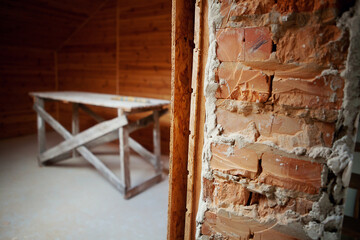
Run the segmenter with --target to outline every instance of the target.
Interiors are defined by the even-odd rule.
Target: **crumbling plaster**
[[[331,147],[313,146],[307,149],[302,147],[284,148],[270,139],[260,143],[287,153],[294,154],[308,158],[312,161],[317,161],[325,164],[322,175],[322,187],[320,193],[314,196],[289,190],[247,179],[211,170],[210,161],[212,156],[211,145],[220,143],[229,145],[229,155],[235,143],[238,147],[252,144],[256,142],[256,129],[251,129],[226,136],[222,136],[222,126],[217,124],[216,113],[216,99],[215,94],[219,85],[215,78],[215,73],[220,64],[216,54],[217,43],[216,38],[216,28],[222,23],[222,17],[219,13],[221,4],[216,0],[209,0],[208,24],[209,28],[209,43],[208,56],[205,74],[204,94],[206,99],[206,116],[202,165],[202,178],[212,180],[216,177],[239,183],[247,189],[265,195],[275,205],[285,205],[289,198],[302,197],[314,201],[311,211],[306,216],[301,216],[297,213],[290,210],[281,213],[270,215],[265,218],[260,218],[256,210],[257,205],[245,206],[229,206],[225,209],[215,208],[214,211],[225,211],[237,216],[245,216],[256,220],[264,224],[270,224],[272,228],[280,230],[290,231],[292,236],[296,236],[300,239],[338,239],[344,211],[344,198],[347,185],[348,186],[351,173],[351,164],[353,160],[352,150],[354,145],[354,138],[356,134],[360,105],[360,33],[359,29],[360,23],[360,1],[352,8],[343,14],[337,21],[337,25],[343,32],[350,31],[350,43],[345,68],[341,73],[341,77],[345,79],[344,94],[342,105],[337,117],[336,130],[336,140]],[[204,190],[202,188],[196,220],[197,225],[196,238],[201,240],[210,238],[201,234],[201,230],[204,220],[205,212],[214,207],[203,195]],[[266,21],[265,25],[270,27],[275,42],[283,28],[287,26],[284,23],[292,14],[282,16],[274,11]],[[337,69],[325,69],[322,74],[338,74]],[[213,239],[222,239],[221,234],[213,235]],[[241,25],[240,21],[237,26]]]

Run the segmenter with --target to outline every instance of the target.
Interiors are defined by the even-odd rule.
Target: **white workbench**
[[[38,129],[38,154],[39,164],[44,165],[58,162],[79,154],[92,164],[99,172],[123,194],[125,198],[129,198],[141,192],[162,180],[162,164],[160,158],[161,153],[160,144],[160,136],[159,117],[167,112],[166,106],[171,102],[164,100],[133,97],[105,94],[82,92],[33,92],[29,94],[34,97],[34,109],[37,113]],[[111,141],[119,139],[120,145],[120,161],[121,175],[120,179],[107,168],[88,148]],[[155,176],[134,187],[131,185],[129,161],[130,155],[129,151],[130,147],[146,160],[152,164],[156,171]],[[58,101],[72,103],[73,108],[72,121],[72,133],[69,132],[45,110],[44,106],[46,101]],[[128,135],[138,129],[145,127],[154,122],[153,135],[154,153],[150,152]],[[56,146],[49,149],[46,148],[45,125],[45,121],[66,140]],[[117,109],[119,115],[115,118],[110,120],[106,120],[89,109],[86,105],[91,105]],[[79,125],[78,110],[81,109],[100,123],[80,133],[79,132]],[[145,111],[152,111],[152,114],[129,124],[127,117],[130,114]]]

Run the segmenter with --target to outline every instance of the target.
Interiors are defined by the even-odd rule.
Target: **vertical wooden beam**
[[[77,103],[73,103],[72,106],[72,133],[74,136],[79,133],[79,114],[78,110],[79,108],[79,104]],[[78,155],[77,151],[75,150],[73,150],[72,156],[75,157],[79,156]]]
[[[194,29],[194,18],[195,0],[172,0],[172,62],[171,91],[171,102],[172,119],[171,124],[170,147],[169,190],[168,228],[167,239],[171,240],[178,239],[184,239],[186,204],[187,178],[187,163],[188,151],[189,129],[191,86],[192,68]]]
[[[43,118],[38,114],[37,115],[37,121],[38,139],[38,156],[40,156],[40,154],[46,151],[46,133],[45,122]],[[36,97],[35,98],[35,103],[40,107],[43,109],[44,109],[44,100],[40,98]],[[39,165],[41,165],[40,160],[38,157],[38,161]]]
[[[119,70],[120,72],[119,65],[119,54],[120,48],[119,33],[120,35],[119,29],[119,25],[120,11],[119,6],[120,8],[120,0],[117,0],[116,5],[116,28],[115,32],[116,36],[116,52],[115,54],[116,60],[115,66],[116,64],[116,94],[119,94],[119,87],[120,75]]]
[[[208,0],[197,0],[195,10],[194,38],[195,46],[193,57],[192,91],[190,117],[190,131],[188,157],[188,172],[189,170],[187,186],[187,208],[185,228],[185,240],[195,239],[196,225],[196,216],[199,202],[201,187],[201,177],[202,153],[204,138],[205,108],[204,85],[205,70],[208,52],[208,31],[207,18]]]
[[[59,87],[58,72],[58,52],[56,51],[54,51],[54,67],[55,83],[55,91],[59,91]],[[59,102],[57,102],[55,103],[56,113],[56,119],[59,120]]]
[[[155,163],[156,162],[155,168],[157,173],[161,173],[162,171],[161,152],[161,146],[160,131],[159,114],[159,110],[158,112],[157,110],[153,112],[154,116],[153,138],[154,152],[154,154],[156,159]]]
[[[120,167],[121,175],[120,177],[121,181],[124,185],[125,192],[131,188],[130,174],[129,161],[130,154],[129,143],[129,134],[128,130],[126,126],[119,128],[119,138],[120,150],[119,148],[120,154]],[[123,111],[119,109],[118,111],[118,115],[119,117],[123,115]]]

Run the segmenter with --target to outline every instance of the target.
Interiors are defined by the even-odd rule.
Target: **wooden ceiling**
[[[34,48],[52,49],[55,50],[60,47],[62,43],[68,39],[75,30],[79,27],[93,14],[102,6],[105,0],[30,0],[0,0],[0,45],[7,46],[18,46]]]

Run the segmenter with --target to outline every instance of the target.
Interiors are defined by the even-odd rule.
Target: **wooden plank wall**
[[[83,0],[19,0],[15,1],[9,0],[1,0],[0,5],[0,85],[0,138],[6,138],[30,134],[36,132],[36,120],[34,111],[32,109],[32,101],[27,92],[36,91],[52,91],[56,90],[56,78],[55,71],[56,53],[55,51],[78,27],[82,23],[102,4],[103,0],[95,0],[91,1]],[[55,110],[55,106],[50,104],[48,109],[52,114]]]
[[[76,90],[158,98],[170,100],[170,79],[171,63],[170,59],[171,23],[171,1],[161,0],[148,1],[144,0],[135,1],[113,0],[107,0],[104,6],[80,29],[69,39],[58,52],[58,70],[57,74],[59,85],[59,90]],[[164,154],[169,152],[169,141],[170,115],[168,114],[161,119],[162,150]],[[148,149],[152,149],[151,127],[145,130],[134,132],[131,136],[146,146]],[[60,119],[69,129],[71,116],[70,106],[61,103],[59,110]],[[82,114],[80,124],[82,129],[89,127],[94,122]],[[97,112],[107,118],[115,116],[116,112],[94,108]],[[132,118],[140,117],[145,114],[138,114]]]
[[[119,73],[118,86],[118,93],[126,95],[140,96],[170,100],[171,96],[171,82],[170,78],[171,74],[171,1],[167,0],[143,0],[131,1],[119,0],[118,19],[119,46],[118,57],[118,69]],[[169,152],[170,113],[161,118],[161,144],[162,152]],[[152,149],[151,128],[145,130],[136,132],[132,134],[133,137],[144,144],[147,148]]]
[[[170,76],[171,66],[170,55],[171,21],[171,1],[165,0],[155,0],[151,1],[143,0],[134,1],[116,0],[96,0],[90,2],[83,0],[41,0],[27,1],[23,0],[15,1],[5,0],[0,2],[0,45],[2,52],[0,57],[1,85],[1,114],[0,125],[3,130],[0,136],[2,138],[34,133],[36,125],[31,103],[27,93],[31,91],[60,90],[76,90],[170,99]],[[170,115],[161,118],[162,150],[169,152],[169,137]],[[71,117],[69,104],[58,104],[55,115],[69,128]],[[144,131],[134,132],[133,137],[152,149],[151,127]],[[81,114],[81,129],[86,128],[93,124],[93,120]],[[116,115],[113,110],[93,109],[109,119]]]
[[[55,90],[54,69],[54,52],[50,50],[34,49],[22,47],[6,46],[0,46],[0,122],[0,138],[5,138],[19,136],[34,133],[36,132],[36,117],[35,113],[32,109],[32,100],[28,94],[29,91],[42,91]],[[48,110],[54,113],[54,104]]]
[[[69,35],[95,11],[104,0],[94,0],[90,1],[84,0],[15,0],[0,0],[0,45],[5,46],[18,46],[34,48],[54,50],[67,39]]]
[[[115,33],[116,29],[116,0],[108,0],[81,28],[77,30],[57,52],[57,67],[58,91],[83,91],[116,94],[116,37]],[[60,104],[58,113],[61,123],[65,125],[69,131],[71,128],[71,104]],[[96,123],[87,115],[80,111],[80,131]],[[116,111],[109,109],[90,107],[90,108],[107,118],[115,117]]]

